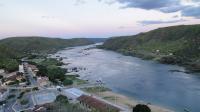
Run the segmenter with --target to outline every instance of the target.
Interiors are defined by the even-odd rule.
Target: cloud
[[[169,11],[171,12],[174,10],[170,10],[173,6],[173,8],[176,12],[179,8],[180,10],[181,5],[180,4],[180,0],[115,0],[118,1],[118,2],[123,4],[125,5],[124,8],[139,8],[149,10],[154,10],[167,11],[165,12]]]
[[[104,2],[107,3],[105,4],[111,5],[117,2],[114,0],[108,0]]]
[[[131,29],[135,27],[127,26],[119,26],[118,29]]]
[[[190,7],[185,9],[181,12],[182,16],[185,16],[199,18],[200,20],[200,6],[196,7]]]
[[[177,12],[185,9],[189,7],[190,6],[186,6],[178,5],[176,6],[175,4],[174,6],[166,7],[165,7],[158,9],[158,10],[162,12],[167,13]]]
[[[169,23],[167,24],[172,23],[176,23],[185,21],[187,20],[181,19],[177,20],[171,20],[167,21],[159,20],[149,20],[141,21],[137,22],[143,25],[147,25],[158,24],[165,24]]]
[[[0,7],[3,7],[4,5],[5,4],[1,4],[0,2]]]
[[[180,15],[175,15],[171,18],[178,18],[179,16]]]
[[[187,16],[191,17],[200,18],[200,0],[115,0],[115,1],[124,5],[123,8],[138,8],[148,10],[156,10],[165,13],[171,13],[180,11],[183,17],[184,16],[188,17]],[[192,3],[191,2],[193,3],[193,5],[183,4],[182,2],[184,1]]]
[[[41,18],[46,19],[57,19],[57,17],[53,16],[41,16]]]

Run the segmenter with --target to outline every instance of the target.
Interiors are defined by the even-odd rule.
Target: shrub
[[[68,103],[68,98],[67,97],[62,95],[58,95],[56,98],[56,102],[64,103]]]
[[[11,99],[15,97],[15,96],[16,95],[12,94],[8,96],[8,99]]]
[[[70,85],[74,84],[73,83],[73,81],[69,79],[65,79],[63,82],[63,83],[65,86]]]
[[[133,109],[133,112],[151,112],[151,110],[147,105],[140,104],[136,105]]]
[[[29,103],[30,102],[26,99],[27,100],[24,99],[20,101],[21,106],[22,105],[25,105]]]

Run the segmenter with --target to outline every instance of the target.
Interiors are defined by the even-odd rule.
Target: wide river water
[[[77,73],[83,78],[91,81],[95,81],[101,79],[105,83],[107,87],[111,88],[113,91],[141,101],[149,102],[153,104],[159,105],[178,112],[184,112],[184,109],[188,109],[192,112],[200,112],[200,74],[189,74],[181,72],[176,71],[184,71],[184,68],[179,66],[169,65],[160,64],[154,61],[149,61],[140,59],[135,57],[127,56],[114,52],[95,48],[91,49],[85,49],[94,46],[90,45],[88,46],[74,47],[74,48],[62,50],[55,54],[54,56],[58,56],[63,57],[63,62],[70,63],[67,67],[69,68],[73,67],[86,68]]]

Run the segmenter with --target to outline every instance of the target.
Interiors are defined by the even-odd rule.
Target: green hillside
[[[147,59],[152,59],[157,60],[163,63],[174,64],[179,64],[184,65],[193,70],[194,71],[200,71],[200,25],[183,25],[179,26],[176,26],[161,28],[144,33],[138,34],[139,35],[129,36],[117,37],[108,39],[103,45],[102,47],[106,49],[117,51],[123,53],[127,55],[131,55],[141,57]]]
[[[77,46],[84,45],[92,44],[93,42],[87,39],[80,38],[72,39],[63,39],[55,38],[37,37],[10,37],[12,38],[8,38],[1,40],[0,41],[0,68],[3,68],[9,71],[13,71],[17,69],[18,65],[18,59],[20,59],[22,57],[26,56],[31,53],[49,53],[54,52],[60,49],[67,47]]]

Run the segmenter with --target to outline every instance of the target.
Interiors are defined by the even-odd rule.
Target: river
[[[85,46],[70,48],[57,52],[54,57],[58,56],[63,57],[63,62],[70,64],[64,67],[70,68],[73,67],[86,68],[79,71],[78,74],[84,79],[95,82],[97,80],[101,79],[105,83],[107,87],[111,88],[113,91],[130,97],[139,100],[152,103],[178,112],[183,112],[186,108],[192,112],[200,112],[200,74],[189,74],[182,72],[177,71],[184,71],[183,67],[172,65],[168,65],[160,64],[154,61],[149,61],[140,59],[135,57],[127,56],[114,52],[95,48],[91,48],[95,45],[88,45],[90,46]],[[90,48],[92,49],[86,49]]]

